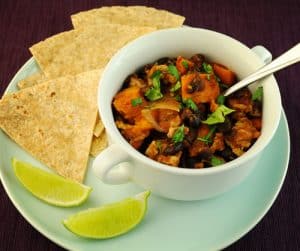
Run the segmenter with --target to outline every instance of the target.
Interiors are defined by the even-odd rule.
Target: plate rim
[[[287,150],[286,157],[284,165],[284,171],[277,188],[272,198],[268,204],[263,211],[259,214],[257,216],[248,227],[244,231],[244,233],[242,233],[235,238],[230,239],[236,239],[230,242],[229,242],[221,247],[220,249],[223,249],[228,247],[233,244],[239,240],[252,230],[263,218],[268,212],[274,204],[274,203],[278,196],[281,190],[287,174],[290,158],[290,154],[291,144],[289,128],[288,122],[285,111],[284,110],[282,106],[281,117],[282,121],[283,120],[285,127],[285,132],[287,135],[288,142],[287,143]],[[276,132],[279,129],[277,128]]]
[[[270,201],[265,205],[264,210],[261,210],[259,214],[241,231],[237,234],[228,239],[228,241],[221,243],[222,244],[215,249],[223,249],[228,247],[236,242],[243,237],[258,224],[267,213],[273,205],[280,192],[284,182],[287,174],[290,157],[290,147],[291,149],[290,135],[288,121],[284,110],[282,106],[281,117],[285,127],[285,132],[287,136],[287,146],[285,159],[284,164],[284,171],[276,188],[276,191],[273,195]],[[0,171],[0,181],[7,195],[14,206],[17,210],[28,223],[36,230],[45,237],[50,240],[57,245],[63,248],[73,248],[66,245],[53,234],[36,221],[33,216],[24,212],[21,206],[13,197],[12,193],[8,188],[2,174],[2,171]],[[17,86],[16,80],[22,72],[26,70],[28,67],[32,67],[31,65],[36,63],[35,59],[31,56],[20,68],[16,73],[9,83],[5,89],[2,98],[5,94],[9,93],[9,89],[13,88]]]

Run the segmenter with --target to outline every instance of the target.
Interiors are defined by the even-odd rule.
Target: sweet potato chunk
[[[140,88],[137,86],[133,86],[122,90],[122,91],[118,92],[113,101],[113,104],[116,110],[126,119],[130,121],[136,121],[140,119],[142,115],[141,116],[141,111],[146,104],[147,106],[147,102],[144,98],[140,91]],[[134,106],[131,101],[135,99],[141,99],[143,103]]]
[[[136,123],[132,125],[131,124],[127,124],[122,121],[116,121],[117,128],[118,127],[121,131],[122,135],[126,138],[133,147],[137,149],[141,146],[145,138],[149,136],[152,126],[148,121],[144,119],[139,119],[141,120],[136,121]]]
[[[212,66],[215,74],[221,79],[222,83],[226,84],[226,85],[230,86],[235,83],[237,78],[236,77],[235,73],[226,67],[220,64],[214,63],[213,62]]]
[[[187,59],[182,57],[183,56],[178,56],[176,62],[176,67],[180,74],[182,75],[186,73],[189,69],[194,67],[194,63],[191,61]]]
[[[181,122],[181,119],[178,112],[168,109],[156,109],[152,111],[152,114],[162,131],[167,133],[169,130],[169,128],[179,126]]]
[[[185,99],[191,98],[196,104],[205,103],[210,103],[211,109],[209,110],[214,111],[217,107],[217,106],[215,102],[216,98],[218,97],[220,93],[220,89],[218,84],[214,76],[213,75],[194,72],[195,73],[190,73],[185,75],[181,77],[182,87],[182,98]]]

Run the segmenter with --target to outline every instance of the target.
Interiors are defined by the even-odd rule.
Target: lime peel
[[[145,216],[147,209],[147,200],[151,192],[148,190],[133,197],[125,199],[121,201],[101,206],[102,207],[88,209],[75,214],[66,219],[62,223],[67,229],[78,236],[83,237],[97,239],[105,239],[115,237],[125,233],[129,231],[139,224]]]
[[[12,157],[12,164],[14,172],[16,176],[22,185],[35,196],[41,200],[49,204],[57,206],[65,207],[69,207],[81,205],[88,198],[92,188],[84,185],[72,180],[63,177],[53,173],[48,172],[39,168],[32,166],[31,164],[20,161]]]

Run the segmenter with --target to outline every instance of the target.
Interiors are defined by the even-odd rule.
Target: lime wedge
[[[28,163],[22,162],[14,158],[12,160],[12,165],[16,176],[23,185],[28,190],[35,196],[43,201],[53,205],[64,207],[69,207],[79,205],[83,203],[88,197],[92,189],[89,187],[68,179],[66,179],[56,174],[45,171],[39,168],[37,168]]]
[[[67,219],[63,221],[64,226],[72,232],[77,235],[83,237],[98,239],[102,239],[114,237],[125,233],[134,228],[137,224],[141,222],[147,210],[147,199],[150,195],[150,191],[146,191],[133,197],[125,199],[119,202],[114,203],[105,205],[97,208],[92,208],[78,213],[71,216]]]

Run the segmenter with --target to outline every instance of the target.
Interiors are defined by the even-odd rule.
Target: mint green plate
[[[62,220],[74,213],[91,207],[95,207],[133,195],[143,190],[132,183],[123,185],[107,185],[98,180],[93,174],[90,167],[92,159],[89,163],[89,167],[85,183],[93,188],[90,198],[84,205],[74,208],[61,208],[48,205],[37,199],[24,189],[14,175],[10,161],[12,157],[28,162],[46,169],[47,168],[24,151],[0,130],[0,170],[1,180],[8,195],[17,209],[30,224],[52,241],[69,250],[125,250],[159,250],[186,251],[213,250],[222,249],[239,239],[254,227],[268,211],[278,194],[283,183],[288,166],[290,145],[288,125],[283,111],[279,127],[271,143],[265,150],[259,163],[245,180],[238,186],[221,196],[212,199],[194,202],[182,202],[165,199],[152,195],[149,199],[149,207],[145,219],[136,228],[124,235],[115,238],[104,240],[93,240],[80,238],[69,232],[62,224]],[[17,82],[24,77],[37,71],[38,69],[33,59],[30,59],[20,70],[7,88],[7,92],[15,91]]]

